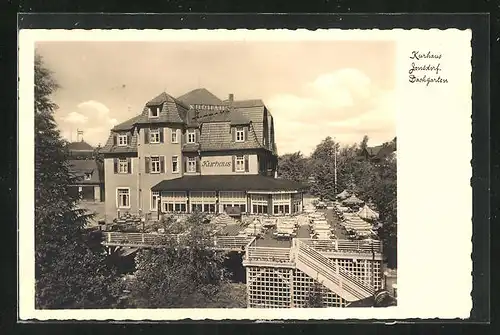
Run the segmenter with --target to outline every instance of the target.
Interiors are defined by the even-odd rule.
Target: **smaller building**
[[[82,139],[79,141],[69,143],[67,147],[69,152],[69,166],[70,172],[74,175],[75,179],[73,185],[69,187],[69,192],[79,196],[84,201],[100,202],[104,201],[104,184],[103,165],[98,159],[97,154],[98,150],[97,150]]]
[[[95,148],[93,147],[82,139],[80,141],[72,142],[69,143],[67,147],[68,148],[70,157],[74,160],[89,159],[94,159],[95,157]]]
[[[75,177],[74,185],[70,186],[70,192],[74,192],[74,194],[78,194],[82,200],[88,201],[99,202],[104,201],[103,177],[98,166],[98,162],[95,160],[70,160],[69,162],[70,170]]]

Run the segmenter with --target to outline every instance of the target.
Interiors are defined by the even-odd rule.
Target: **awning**
[[[151,188],[152,191],[266,191],[270,192],[285,191],[291,191],[289,192],[299,191],[305,188],[305,185],[293,181],[282,179],[277,179],[270,177],[259,175],[204,175],[202,176],[184,176],[180,178],[162,181]]]

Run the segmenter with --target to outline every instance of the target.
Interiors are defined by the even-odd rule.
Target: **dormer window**
[[[194,129],[188,129],[187,132],[187,143],[195,143],[196,139],[196,130]]]
[[[161,106],[151,106],[153,107],[149,107],[149,117],[152,118],[159,117],[160,112],[161,108]]]
[[[119,134],[118,137],[118,146],[127,146],[128,144],[128,135],[126,134]]]
[[[243,127],[239,127],[237,128],[236,129],[236,142],[244,142],[245,140],[245,132]]]

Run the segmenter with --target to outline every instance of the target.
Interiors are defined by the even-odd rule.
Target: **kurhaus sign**
[[[201,160],[201,169],[202,174],[211,174],[215,175],[220,174],[232,174],[232,156],[212,156],[210,157],[203,157]]]
[[[231,167],[231,162],[219,161],[210,161],[204,160],[206,161],[202,161],[201,165],[206,168],[221,167]]]

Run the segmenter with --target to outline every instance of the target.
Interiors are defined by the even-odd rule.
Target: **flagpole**
[[[337,194],[337,147],[335,137],[334,139],[334,191],[335,197]]]

